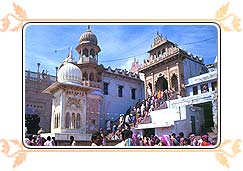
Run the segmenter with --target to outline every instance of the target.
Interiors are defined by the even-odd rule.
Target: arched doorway
[[[171,78],[172,88],[176,91],[178,91],[178,79],[176,75],[174,73]]]
[[[158,78],[156,84],[156,91],[161,90],[163,91],[167,89],[168,91],[168,81],[163,77],[165,76],[162,76]]]

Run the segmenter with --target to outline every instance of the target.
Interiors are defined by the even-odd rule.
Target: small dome
[[[70,83],[81,84],[82,80],[82,73],[80,69],[75,65],[71,63],[68,63],[66,64],[59,69],[57,77],[58,77],[58,82],[63,83]]]
[[[86,31],[86,32],[83,33],[80,37],[80,44],[85,43],[91,43],[97,45],[98,43],[96,35],[93,33],[92,32],[90,29],[89,25],[88,28]]]

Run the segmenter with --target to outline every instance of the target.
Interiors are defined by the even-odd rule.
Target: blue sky
[[[141,23],[137,24],[133,23],[117,23],[113,25],[104,23],[95,24],[90,24],[92,32],[97,36],[98,41],[101,51],[99,54],[99,64],[102,64],[106,67],[111,66],[113,69],[118,68],[129,70],[134,57],[142,64],[144,59],[148,59],[148,53],[145,53],[149,50],[157,31],[169,40],[177,44],[181,48],[196,56],[202,57],[206,65],[214,62],[215,56],[218,56],[218,30],[215,25],[203,24],[184,24],[146,23]],[[75,60],[78,61],[78,55],[75,50],[76,46],[78,45],[81,34],[85,32],[87,28],[87,24],[81,23],[75,23],[39,24],[27,24],[24,28],[24,46],[25,70],[37,71],[37,63],[41,63],[40,70],[46,69],[50,75],[55,75],[55,67],[60,65],[60,64],[67,56],[69,52],[68,47],[72,47]]]

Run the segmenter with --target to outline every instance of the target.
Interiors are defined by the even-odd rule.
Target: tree
[[[25,127],[27,127],[27,133],[30,134],[37,134],[37,133],[40,128],[39,124],[40,120],[40,118],[38,114],[27,115],[26,113],[25,118]]]

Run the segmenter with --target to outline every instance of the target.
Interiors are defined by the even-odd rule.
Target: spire
[[[218,61],[218,57],[216,55],[214,62],[215,63],[219,62]]]
[[[87,28],[87,30],[91,30],[90,27],[90,25],[88,25]]]
[[[72,47],[70,47],[69,50],[69,57],[72,58],[73,57],[72,52]]]
[[[71,46],[69,49],[69,53],[67,57],[66,56],[66,60],[65,58],[62,64],[65,65],[67,63],[71,63],[69,62],[75,63],[75,61],[73,57],[72,48]]]
[[[157,28],[156,35],[159,36],[158,26],[157,24]]]
[[[71,48],[70,46],[69,51],[70,49],[69,54],[67,58],[67,62],[75,62],[74,57],[73,59],[72,46]]]

